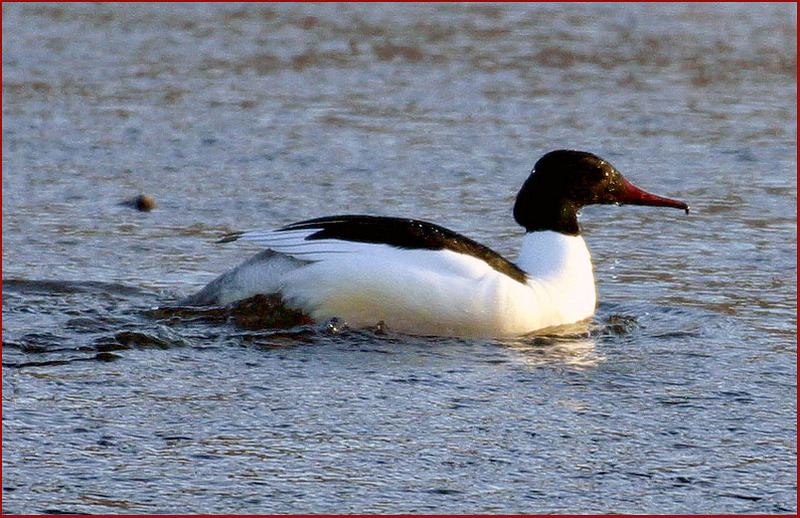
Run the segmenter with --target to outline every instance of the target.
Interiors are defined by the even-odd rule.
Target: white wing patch
[[[320,227],[313,229],[291,230],[259,230],[245,232],[238,236],[236,240],[251,242],[279,253],[287,255],[300,260],[313,262],[324,261],[340,254],[370,253],[377,246],[387,246],[367,243],[333,239],[306,240],[307,237],[321,231]]]

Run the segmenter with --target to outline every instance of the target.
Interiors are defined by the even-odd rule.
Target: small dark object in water
[[[156,207],[157,205],[153,197],[148,195],[142,194],[124,202],[122,204],[136,209],[140,211],[150,211]]]

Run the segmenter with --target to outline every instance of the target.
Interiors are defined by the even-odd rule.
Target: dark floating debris
[[[313,320],[301,311],[285,307],[279,295],[257,295],[250,298],[235,302],[225,307],[211,306],[167,306],[155,308],[144,312],[149,316],[163,321],[167,323],[182,324],[197,322],[216,325],[231,324],[242,330],[286,329],[298,326],[314,324]]]
[[[611,315],[601,325],[602,330],[607,333],[619,335],[624,335],[633,331],[639,327],[639,325],[636,317],[621,315]]]
[[[140,195],[135,197],[127,200],[122,203],[122,205],[130,207],[140,211],[147,212],[152,210],[157,207],[157,204],[153,197],[145,194]]]

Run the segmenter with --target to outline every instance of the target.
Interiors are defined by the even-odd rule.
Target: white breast
[[[540,311],[543,321],[556,323],[547,326],[576,322],[590,317],[596,309],[597,296],[591,256],[585,241],[581,236],[571,236],[552,231],[539,231],[526,234],[518,260],[516,264],[530,275],[529,283],[541,302]]]

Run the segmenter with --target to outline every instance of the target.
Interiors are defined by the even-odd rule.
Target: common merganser
[[[516,264],[490,249],[460,234],[434,224],[419,220],[361,215],[344,215],[305,220],[275,230],[238,232],[224,237],[220,242],[249,241],[267,248],[182,301],[188,305],[222,305],[261,294],[279,294],[286,307],[301,311],[320,322],[337,316],[356,328],[384,323],[389,329],[410,334],[491,337],[517,336],[547,328],[578,322],[592,317],[597,303],[592,261],[578,224],[578,210],[589,204],[628,204],[671,207],[690,211],[686,203],[647,193],[631,184],[607,161],[591,153],[572,150],[556,150],[540,158],[518,194],[512,215],[526,231]]]

